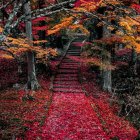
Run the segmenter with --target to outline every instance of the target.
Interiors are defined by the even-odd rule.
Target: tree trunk
[[[137,75],[137,54],[133,46],[131,54],[131,60],[130,67],[132,67],[133,73],[135,75]]]
[[[44,29],[43,31],[39,31],[40,40],[46,40],[46,33]],[[43,7],[44,4],[45,6],[45,1],[43,0],[39,0],[39,9],[42,9]],[[40,21],[39,27],[40,26],[45,26],[46,25],[46,21]],[[46,43],[42,43],[42,47],[45,48],[46,47]]]
[[[27,56],[28,66],[28,77],[27,88],[33,90],[37,90],[40,86],[38,82],[36,77],[35,64],[35,60],[34,53],[32,52],[28,52]],[[26,26],[26,36],[29,40],[30,47],[31,46],[33,45],[32,40],[33,42],[32,29],[31,15],[30,15],[31,13],[30,2],[26,3],[24,6],[25,14],[30,16],[26,16],[25,22]]]
[[[103,69],[102,74],[103,81],[103,85],[101,86],[103,86],[103,90],[110,92],[112,92],[112,74],[110,73],[112,73],[110,69]],[[107,55],[103,57],[103,63],[107,65],[106,66],[112,65],[111,64],[111,54],[110,53],[111,53],[109,49],[109,54],[110,55],[105,54]],[[108,30],[106,24],[103,28],[103,37],[109,37],[110,36],[110,32]],[[106,49],[107,47],[107,49],[110,48],[108,46],[104,48]]]
[[[111,70],[108,70],[104,69],[102,73],[103,75],[103,89],[106,91],[112,92],[112,74]],[[106,65],[111,65],[111,57],[108,58],[104,60],[103,60]]]

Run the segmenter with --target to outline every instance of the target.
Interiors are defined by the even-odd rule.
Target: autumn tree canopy
[[[117,42],[125,45],[125,48],[133,48],[136,52],[140,52],[139,35],[139,15],[137,14],[138,8],[136,5],[138,1],[118,0],[85,0],[81,0],[55,1],[52,0],[48,1],[42,1],[32,0],[29,5],[31,9],[29,15],[23,11],[25,3],[29,2],[28,0],[18,1],[13,0],[9,2],[1,2],[1,8],[2,13],[1,17],[3,17],[1,21],[0,31],[1,33],[0,37],[1,45],[6,47],[1,47],[0,49],[4,52],[3,56],[8,58],[13,57],[20,60],[21,54],[25,54],[27,52],[35,52],[38,59],[42,58],[42,61],[47,61],[43,58],[47,58],[44,56],[55,55],[58,53],[55,50],[48,48],[41,47],[43,43],[47,43],[49,40],[45,37],[49,36],[53,36],[59,33],[66,33],[67,31],[75,33],[80,31],[87,36],[90,37],[92,32],[86,24],[92,20],[99,22],[93,25],[93,29],[97,27],[104,30],[104,34],[101,38],[97,38],[91,42],[102,44],[113,44]],[[30,24],[32,24],[31,34],[33,35],[33,40],[31,40],[27,37],[27,33],[25,34],[26,23],[28,18],[30,18]],[[43,38],[39,37],[41,36],[43,35]]]

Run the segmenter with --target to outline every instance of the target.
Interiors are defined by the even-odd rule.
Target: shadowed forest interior
[[[0,140],[140,140],[140,0],[0,0]]]

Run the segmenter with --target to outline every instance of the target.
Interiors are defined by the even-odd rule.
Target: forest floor
[[[75,60],[79,60],[80,47],[74,50],[75,44],[72,45],[68,51],[67,55],[65,57],[62,61],[55,78],[53,82],[53,92],[49,91],[49,87],[48,86],[50,81],[46,78],[41,77],[41,84],[43,88],[39,91],[31,94],[34,94],[34,99],[29,101],[21,99],[23,93],[22,91],[18,91],[9,92],[6,94],[0,95],[1,105],[0,109],[1,119],[5,120],[5,123],[1,129],[1,136],[7,135],[8,138],[8,132],[12,132],[13,138],[17,136],[17,140],[23,140],[21,139],[30,140],[108,140],[112,139],[117,140],[117,139],[124,140],[133,140],[137,137],[138,133],[136,129],[127,121],[123,118],[119,117],[116,113],[118,108],[116,104],[111,105],[109,100],[110,98],[110,93],[104,92],[97,86],[93,80],[97,76],[93,74],[88,72],[88,66],[81,63]],[[6,96],[11,93],[11,96]],[[24,135],[22,138],[23,132],[24,129]],[[20,125],[21,127],[17,127]]]

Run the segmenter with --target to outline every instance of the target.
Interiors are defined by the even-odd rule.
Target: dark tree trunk
[[[131,60],[130,67],[132,67],[133,73],[133,74],[137,75],[137,54],[134,48],[132,48],[131,56]]]
[[[110,69],[103,69],[102,73],[103,81],[103,89],[106,91],[112,92],[112,73]],[[111,64],[111,57],[110,50],[107,56],[107,53],[105,57],[104,55],[103,62],[106,66],[110,66]],[[103,28],[103,37],[109,37],[110,36],[110,32],[107,30],[107,26],[105,25]]]
[[[44,31],[40,31],[39,34],[41,40],[46,40],[46,34],[45,29]],[[40,9],[44,7],[42,6],[45,5],[45,1],[43,0],[39,0],[39,7]],[[46,22],[45,21],[41,21],[40,24],[40,26],[45,26],[46,24]],[[46,43],[42,43],[42,47],[45,48],[46,47]]]
[[[40,86],[38,82],[36,77],[35,64],[35,60],[34,53],[32,52],[28,52],[27,56],[28,60],[27,58],[28,62],[28,79],[27,88],[33,90],[35,90],[39,88]],[[30,2],[26,3],[24,6],[25,14],[28,15],[25,20],[26,20],[25,25],[26,23],[26,35],[29,40],[29,44],[32,46],[33,45],[32,42],[33,39],[32,34],[32,26],[31,17],[30,12],[31,14]]]

